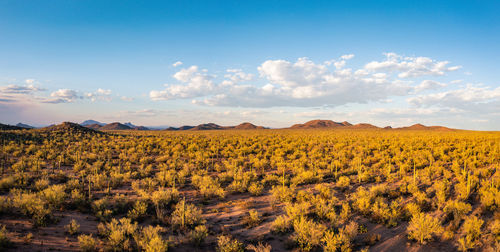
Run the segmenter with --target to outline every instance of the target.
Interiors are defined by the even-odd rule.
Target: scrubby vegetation
[[[398,251],[413,248],[429,249],[431,245],[450,250],[500,250],[500,134],[496,132],[347,130],[287,130],[186,132],[124,131],[119,133],[98,133],[74,131],[0,131],[0,249],[29,248],[41,240],[38,230],[58,226],[62,232],[54,233],[84,251],[166,251],[172,248],[208,247],[210,251],[251,251],[294,250],[353,251],[373,248]],[[21,229],[11,221],[23,222],[28,228]]]

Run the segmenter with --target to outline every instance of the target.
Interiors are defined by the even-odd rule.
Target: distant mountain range
[[[96,130],[149,130],[149,128],[142,126],[137,126],[133,124],[130,122],[123,123],[115,122],[107,124],[94,120],[87,120],[79,124],[82,126]]]
[[[221,126],[213,123],[201,124],[197,126],[183,126],[178,128],[172,127],[167,128],[166,130],[175,131],[190,130],[194,131],[197,130],[215,130],[236,129],[265,129],[265,127],[261,126],[257,126],[251,123],[247,122],[234,126]]]
[[[295,124],[288,128],[283,129],[370,129],[393,130],[423,130],[446,131],[454,130],[453,129],[441,126],[427,126],[420,124],[415,124],[407,127],[393,128],[389,126],[382,128],[366,123],[352,124],[346,121],[342,122],[337,122],[330,120],[312,120],[302,124]],[[115,122],[107,124],[92,120],[86,120],[80,124],[76,124],[67,122],[57,125],[52,125],[40,129],[50,131],[70,128],[75,130],[76,126],[86,129],[103,131],[112,130],[159,130],[156,128],[150,128],[142,126],[137,126],[129,122],[125,123]],[[163,130],[172,131],[190,131],[213,130],[227,130],[231,129],[240,130],[250,130],[269,129],[262,126],[257,126],[249,122],[245,122],[235,126],[221,126],[214,123],[208,123],[195,126],[169,127]],[[35,128],[26,124],[19,123],[15,125],[0,124],[0,130],[11,130],[31,129]]]

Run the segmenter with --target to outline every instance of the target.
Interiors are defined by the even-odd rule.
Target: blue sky
[[[178,125],[212,122],[227,125],[248,121],[266,126],[280,127],[317,118],[397,126],[419,123],[471,129],[500,130],[500,86],[497,60],[500,56],[500,4],[496,1],[157,1],[0,1],[0,110],[2,123],[25,123],[40,125],[70,120],[78,122],[89,118],[106,122],[127,121],[143,125]]]

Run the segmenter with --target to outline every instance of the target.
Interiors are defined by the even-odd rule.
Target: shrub
[[[291,221],[289,217],[285,215],[279,215],[271,225],[271,230],[276,233],[285,233],[289,231],[291,227]]]
[[[410,239],[416,239],[419,243],[424,244],[426,240],[430,240],[433,234],[439,235],[443,230],[440,224],[438,219],[427,214],[422,213],[418,213],[413,216],[411,220],[407,229]]]
[[[264,188],[262,184],[257,182],[254,182],[253,184],[252,182],[248,188],[248,191],[254,196],[258,196],[262,195],[263,190]]]
[[[80,249],[82,252],[92,252],[97,251],[96,245],[96,241],[93,237],[91,233],[90,235],[82,235],[78,236],[78,240]]]
[[[470,249],[472,249],[478,245],[478,241],[481,235],[481,228],[484,222],[483,220],[476,217],[476,216],[466,217],[463,227],[465,235],[465,236],[460,238],[459,241],[460,246],[461,250],[466,251]]]
[[[323,238],[322,237],[323,246],[323,250],[327,252],[334,252],[338,250],[340,247],[340,251],[351,251],[351,242],[352,238],[346,233],[344,229],[340,229],[338,234],[336,234],[332,231],[326,231]]]
[[[4,249],[9,247],[11,244],[11,242],[7,235],[7,231],[5,226],[2,226],[1,230],[0,228],[0,249]]]
[[[259,212],[253,209],[249,211],[247,216],[246,217],[244,222],[245,222],[248,227],[253,227],[258,225],[261,221],[261,217]]]
[[[205,225],[200,225],[193,228],[195,229],[191,231],[190,236],[190,240],[197,246],[201,246],[208,235],[208,231]]]
[[[489,229],[491,233],[495,236],[497,241],[500,241],[500,219],[494,219],[489,226]]]
[[[344,202],[342,205],[342,208],[340,214],[340,219],[342,222],[346,222],[350,218],[351,214],[351,209],[348,202]]]
[[[19,209],[22,213],[32,218],[33,222],[36,226],[43,226],[47,224],[52,218],[52,212],[48,205],[46,201],[34,193],[24,193],[15,189],[12,193],[12,203],[14,207]]]
[[[454,201],[448,201],[446,205],[443,210],[449,216],[453,217],[455,227],[467,213],[471,211],[471,205],[457,200],[452,200]]]
[[[194,175],[192,178],[192,182],[195,187],[197,187],[201,195],[206,199],[217,197],[221,199],[225,198],[225,191],[220,187],[219,183],[215,181],[212,177],[208,176],[204,176]]]
[[[326,231],[323,238],[322,237],[323,246],[323,250],[326,252],[336,252],[338,247],[339,247],[340,243],[337,238],[335,232],[334,232],[330,230],[328,231]]]
[[[371,200],[372,200],[371,196],[368,192],[367,190],[362,187],[359,187],[354,195],[353,194],[354,201],[353,205],[355,209],[362,213],[362,214],[367,215],[371,212]]]
[[[497,187],[493,185],[492,181],[490,185],[489,183],[484,183],[484,185],[479,189],[480,199],[481,204],[483,208],[493,211],[494,210],[499,206],[500,206],[500,191]]]
[[[150,252],[160,252],[167,251],[169,246],[168,241],[164,240],[160,233],[162,230],[162,228],[158,226],[155,227],[151,226],[143,227],[142,230],[134,235],[134,239],[137,245],[137,247],[143,251]]]
[[[407,204],[406,203],[405,208],[406,212],[409,217],[412,217],[420,213],[421,213],[420,207],[415,203],[413,202],[411,202]]]
[[[293,222],[294,233],[292,238],[298,245],[301,250],[305,251],[309,251],[315,247],[320,245],[321,240],[326,229],[326,227],[313,221],[307,219],[307,218],[302,217]]]
[[[119,219],[121,220],[113,219],[105,225],[98,227],[101,234],[107,238],[107,244],[110,249],[115,251],[124,250],[128,250],[132,248],[131,245],[130,240],[134,235],[137,229],[137,223],[132,223],[130,219],[126,218]]]
[[[69,224],[65,226],[66,232],[71,235],[75,235],[75,234],[79,233],[80,229],[80,225],[78,224],[76,220],[72,219]]]
[[[133,220],[142,220],[147,214],[147,210],[148,206],[147,203],[139,200],[134,202],[133,208],[128,211],[127,216],[127,217],[132,219]]]
[[[47,188],[42,191],[41,192],[42,197],[52,206],[55,208],[60,208],[64,202],[66,197],[65,188],[66,187],[62,184],[57,184],[59,185],[53,185]]]
[[[222,235],[217,237],[217,251],[220,252],[242,252],[244,251],[244,247],[242,243],[235,239],[232,239],[230,236]]]
[[[0,190],[5,191],[7,191],[16,186],[17,186],[17,179],[14,177],[16,176],[6,176],[0,179]]]
[[[71,201],[74,207],[79,207],[83,205],[85,203],[86,199],[85,195],[75,188],[71,192],[70,198],[71,196]]]
[[[178,190],[174,189],[169,189],[159,188],[158,190],[153,192],[150,197],[150,199],[153,203],[155,207],[156,215],[158,220],[163,220],[163,219],[170,204],[177,201],[179,196]]]
[[[98,200],[95,200],[92,204],[92,209],[96,217],[100,219],[102,221],[106,221],[110,219],[113,213],[112,206],[112,204],[109,198],[110,197],[105,197]]]
[[[0,197],[0,214],[5,213],[9,211],[11,207],[11,201],[9,197],[1,196]]]
[[[293,187],[273,186],[272,191],[271,189],[272,197],[272,204],[283,203],[290,202],[294,199],[295,188]]]
[[[307,201],[303,201],[305,202],[291,204],[291,203],[286,205],[285,210],[288,216],[291,220],[295,220],[308,214],[311,206],[309,202]]]
[[[47,188],[50,184],[50,183],[49,179],[46,178],[42,178],[36,181],[35,182],[35,189],[39,191],[40,191]]]
[[[251,250],[255,252],[271,252],[272,248],[271,245],[267,244],[265,244],[265,245],[260,242],[256,245],[251,244],[249,245],[248,245],[246,249],[249,250]]]
[[[349,178],[345,176],[341,176],[340,178],[339,176],[338,182],[337,180],[336,186],[343,190],[347,188],[350,184],[350,180]]]
[[[202,216],[202,211],[194,205],[185,202],[185,200],[183,200],[177,204],[173,213],[172,214],[172,224],[184,228],[188,227],[192,227],[196,225],[202,224],[203,220],[201,214]]]

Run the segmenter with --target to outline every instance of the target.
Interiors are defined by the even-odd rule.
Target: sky
[[[15,124],[19,122],[39,126],[66,121],[80,122],[91,119],[107,123],[118,121],[150,126],[170,126],[193,125],[211,122],[223,125],[233,125],[245,122],[271,127],[283,127],[316,119],[324,119],[397,127],[418,123],[479,130],[500,130],[500,32],[500,1],[356,1],[167,1],[87,0],[61,1],[0,0],[0,123]]]

